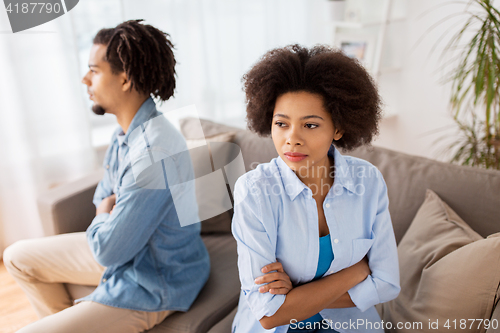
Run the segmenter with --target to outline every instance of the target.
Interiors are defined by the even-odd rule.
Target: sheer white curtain
[[[76,64],[77,60],[71,34],[71,22],[66,15],[56,20],[23,33],[12,34],[5,11],[0,10],[0,82],[0,250],[19,239],[43,236],[36,206],[36,197],[46,189],[66,181],[80,177],[95,168],[95,154],[90,142],[88,114],[79,89],[80,79]]]
[[[327,0],[86,0],[80,2],[71,12],[53,21],[23,33],[0,33],[0,249],[19,239],[43,236],[36,206],[36,196],[48,188],[79,177],[91,171],[97,166],[94,147],[108,142],[116,124],[114,116],[98,117],[91,113],[84,86],[79,82],[87,67],[88,55],[93,36],[101,27],[111,27],[124,20],[141,18],[170,34],[176,50],[178,80],[175,98],[160,106],[161,110],[168,111],[195,104],[201,117],[245,127],[244,97],[241,87],[241,76],[269,49],[294,43],[310,46],[317,43],[328,43],[329,29]],[[0,10],[0,31],[10,31],[5,11]]]

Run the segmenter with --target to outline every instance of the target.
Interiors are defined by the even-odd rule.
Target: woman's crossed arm
[[[287,294],[284,302],[274,315],[270,316],[264,316],[259,320],[264,329],[271,329],[277,326],[289,324],[291,319],[295,319],[299,321],[306,319],[326,308],[336,308],[351,307],[355,306],[350,297],[347,291],[361,282],[371,273],[366,258],[358,263],[338,272],[314,281],[293,288],[288,276],[283,270],[282,266],[278,262],[265,266],[264,271],[276,270],[276,272],[270,273],[256,279],[256,283],[260,284],[269,282],[268,284],[259,288],[260,292],[270,292],[274,294]]]

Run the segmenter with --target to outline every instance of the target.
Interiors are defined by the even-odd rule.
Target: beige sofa
[[[426,189],[432,189],[447,203],[476,231],[483,237],[500,231],[500,172],[446,164],[424,158],[412,156],[377,147],[372,149],[360,148],[348,154],[367,160],[379,168],[387,182],[392,221],[398,243],[404,235],[425,197]],[[209,280],[190,310],[185,313],[176,313],[149,332],[197,332],[226,333],[231,331],[230,326],[236,310],[240,287],[238,278],[236,244],[230,232],[231,212],[227,212],[209,222],[202,222],[202,236],[210,254],[212,267]],[[83,179],[55,188],[40,196],[38,204],[46,235],[84,231],[93,219],[95,211],[91,201],[95,187],[103,173],[98,172]],[[206,138],[225,132],[236,132],[232,140],[240,147],[247,172],[258,163],[267,162],[277,155],[270,138],[260,138],[247,130],[243,130],[203,120],[201,124]],[[181,120],[181,130],[186,139],[198,139],[196,131],[198,120],[190,118]],[[75,298],[91,292],[93,287],[67,285],[68,289]],[[496,307],[491,317],[500,320],[500,307]],[[490,328],[487,332],[492,333],[494,329]]]

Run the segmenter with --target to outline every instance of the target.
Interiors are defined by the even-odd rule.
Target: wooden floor
[[[2,261],[0,259],[0,333],[12,333],[32,322],[38,319],[27,298],[21,289],[9,274],[6,269]]]

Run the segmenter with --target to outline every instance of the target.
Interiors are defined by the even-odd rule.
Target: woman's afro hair
[[[325,108],[331,115],[335,127],[344,131],[342,138],[332,143],[346,151],[370,143],[378,133],[378,123],[381,118],[381,100],[374,81],[364,68],[357,60],[350,58],[340,51],[327,46],[318,45],[309,49],[298,45],[290,45],[283,48],[277,48],[266,53],[243,77],[244,90],[246,95],[247,123],[249,128],[261,136],[266,136],[271,133],[272,119],[276,100],[279,96],[288,92],[304,91],[320,95],[323,99]]]
[[[175,65],[176,63],[173,52],[173,44],[169,39],[169,35],[150,25],[139,23],[144,20],[132,20],[121,23],[114,28],[102,29],[98,32],[93,41],[94,44],[101,44],[107,46],[105,60],[109,63],[114,74],[124,72],[131,81],[131,89],[134,88],[138,91],[158,98],[162,101],[166,101],[173,96],[175,87]]]

